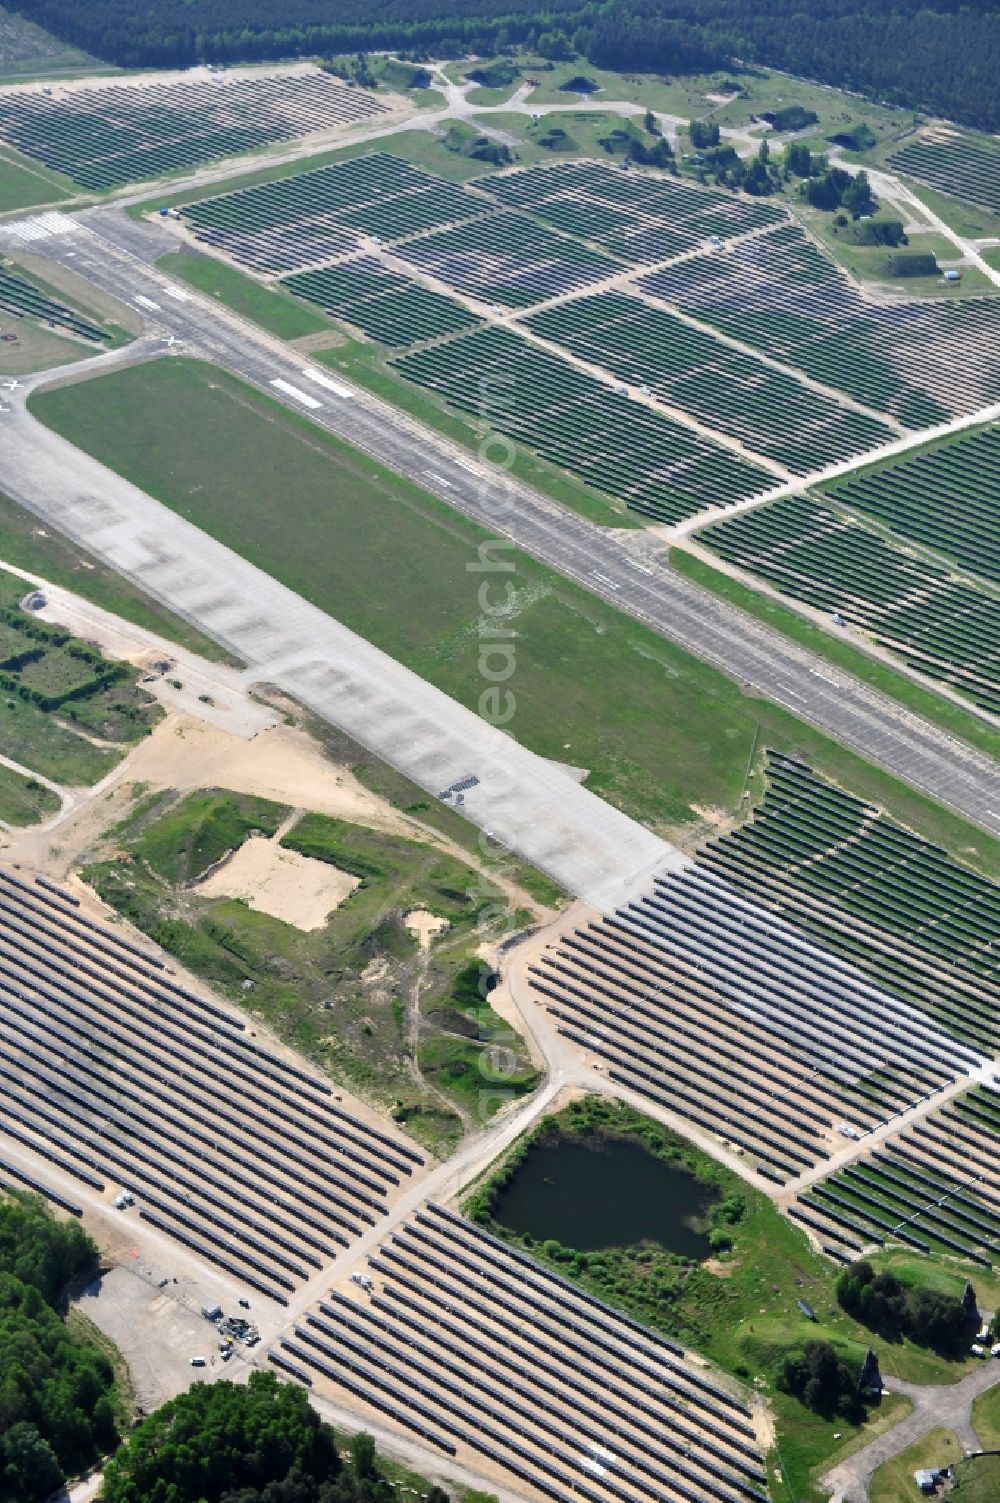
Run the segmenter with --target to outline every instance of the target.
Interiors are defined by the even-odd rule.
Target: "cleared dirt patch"
[[[415,909],[406,914],[403,921],[406,928],[417,936],[421,949],[429,948],[432,938],[449,927],[447,919],[435,915],[426,910],[420,909]]]
[[[306,932],[323,928],[331,912],[340,906],[360,885],[359,879],[328,864],[281,847],[275,840],[251,836],[198,886],[199,895],[210,897],[233,897],[245,900],[251,908],[291,924]]]

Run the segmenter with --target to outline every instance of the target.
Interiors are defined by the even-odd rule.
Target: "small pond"
[[[719,1197],[714,1189],[699,1182],[691,1174],[660,1159],[638,1144],[614,1139],[584,1142],[577,1138],[559,1137],[532,1145],[510,1183],[498,1193],[493,1214],[498,1223],[540,1241],[552,1238],[580,1252],[653,1242],[670,1251],[696,1260],[709,1257],[708,1224],[710,1210]]]

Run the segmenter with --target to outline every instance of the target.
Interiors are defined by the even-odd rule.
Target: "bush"
[[[784,1358],[778,1379],[779,1389],[797,1397],[811,1410],[827,1418],[837,1415],[856,1423],[863,1417],[864,1409],[858,1392],[857,1377],[838,1356],[832,1344],[822,1341],[808,1341],[800,1351],[788,1353]]]

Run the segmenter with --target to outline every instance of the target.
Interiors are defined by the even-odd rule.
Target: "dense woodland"
[[[257,1371],[244,1386],[228,1382],[200,1383],[163,1406],[139,1425],[106,1468],[99,1503],[395,1503],[397,1490],[379,1473],[373,1438],[363,1433],[352,1438],[346,1458],[339,1453],[336,1434],[311,1407],[305,1390],[279,1381],[274,1373]],[[446,1492],[434,1486],[424,1493],[429,1503],[451,1503]]]
[[[0,1500],[22,1503],[45,1497],[68,1476],[80,1471],[117,1442],[112,1366],[95,1345],[72,1336],[57,1305],[65,1286],[96,1267],[96,1246],[76,1222],[56,1221],[38,1197],[0,1192]]]
[[[557,56],[576,52],[607,68],[675,73],[759,63],[958,119],[991,130],[1000,129],[1000,12],[990,0],[774,0],[590,0],[310,0],[157,0],[19,0],[12,7],[64,39],[123,65],[177,65],[203,60],[242,60],[394,48],[449,54],[472,50],[487,53],[518,43]]]

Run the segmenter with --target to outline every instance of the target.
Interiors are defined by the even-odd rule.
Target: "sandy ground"
[[[330,914],[360,886],[359,879],[327,863],[281,847],[278,839],[250,838],[217,867],[198,887],[199,894],[206,897],[231,897],[244,899],[251,909],[273,916],[307,932],[324,927]]]
[[[448,921],[425,910],[417,909],[406,914],[403,921],[406,928],[410,930],[417,936],[421,950],[429,949],[432,938],[448,928]]]

